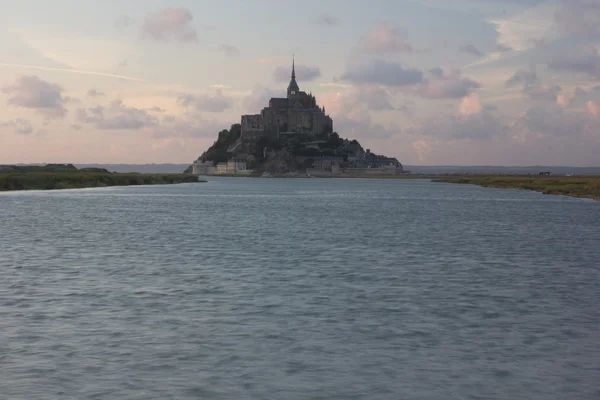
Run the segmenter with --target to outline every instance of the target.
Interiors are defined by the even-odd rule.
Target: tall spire
[[[288,98],[289,98],[298,94],[299,90],[299,89],[298,85],[296,81],[295,70],[295,58],[293,55],[292,73],[290,82],[287,89],[287,94]]]
[[[294,79],[295,79],[295,55],[293,55],[293,59],[292,72],[291,78]]]

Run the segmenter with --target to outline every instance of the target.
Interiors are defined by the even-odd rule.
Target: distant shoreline
[[[448,177],[439,177],[432,180],[434,182],[478,185],[483,187],[509,189],[529,190],[552,195],[563,195],[571,197],[600,200],[600,176],[543,177],[529,176],[450,176]]]
[[[0,192],[13,191],[71,189],[94,188],[120,186],[155,185],[162,185],[186,183],[196,183],[207,182],[195,176],[183,174],[150,174],[128,173],[106,173],[74,171],[72,172],[18,172],[4,173],[0,174]]]

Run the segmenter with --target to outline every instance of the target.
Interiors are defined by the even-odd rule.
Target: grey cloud
[[[197,41],[197,33],[196,29],[193,25],[193,15],[189,9],[179,7],[172,7],[147,15],[142,26],[142,32],[144,36],[158,41],[175,40],[182,42],[193,42]]]
[[[221,90],[217,90],[215,95],[204,95],[196,96],[188,94],[183,94],[178,97],[177,102],[186,107],[195,107],[198,111],[217,112],[222,112],[232,107],[233,105],[232,99],[223,95]]]
[[[423,82],[423,73],[415,69],[406,69],[399,64],[379,59],[375,59],[364,63],[351,64],[341,77],[340,79],[357,84],[374,84],[392,86],[401,86],[412,85],[418,83]]]
[[[315,21],[316,24],[324,26],[332,26],[336,25],[340,22],[337,18],[326,13],[325,13],[318,16]]]
[[[255,85],[251,92],[252,93],[243,100],[243,104],[245,108],[248,112],[255,113],[259,112],[263,108],[267,106],[270,98],[275,97],[283,93],[278,93],[268,88],[261,85]]]
[[[227,57],[236,57],[240,56],[240,51],[237,47],[227,44],[221,44],[219,47],[219,51],[223,52]]]
[[[485,55],[485,54],[478,50],[475,46],[471,44],[468,44],[460,47],[460,51],[466,53],[479,57],[481,57]]]
[[[390,96],[388,92],[384,89],[379,87],[367,87],[363,88],[359,88],[356,92],[357,100],[365,102],[369,110],[378,111],[393,110],[394,108],[390,102]]]
[[[87,96],[94,97],[105,96],[105,93],[93,88],[87,91]]]
[[[423,97],[431,99],[456,98],[461,98],[467,96],[474,90],[480,88],[480,84],[468,78],[462,77],[461,72],[457,70],[450,70],[446,71],[439,68],[435,68],[431,71],[431,76],[424,82],[415,87],[415,93]]]
[[[580,46],[580,47],[563,51],[558,55],[552,58],[548,63],[548,67],[552,70],[585,73],[597,79],[600,79],[600,55],[597,49],[592,46]]]
[[[573,139],[600,131],[600,119],[591,119],[587,113],[583,112],[574,112],[566,111],[556,106],[551,108],[545,107],[537,107],[528,110],[518,118],[514,125],[514,130],[518,132],[526,132],[540,135],[558,137],[566,137]]]
[[[296,76],[298,81],[305,82],[313,81],[321,76],[321,72],[318,67],[314,67],[299,65],[295,67],[296,72]],[[281,66],[276,68],[273,74],[274,78],[276,82],[289,82],[291,75],[291,68],[288,66]]]
[[[589,1],[583,0],[570,0],[563,2],[563,7],[555,13],[555,19],[558,25],[567,33],[580,37],[593,39],[600,37],[600,2],[593,0]]]
[[[12,129],[14,133],[21,135],[25,135],[33,133],[33,127],[29,121],[21,118],[18,118],[7,122],[0,123],[0,128],[8,128]]]
[[[2,88],[2,92],[8,94],[8,104],[14,106],[36,110],[47,118],[54,118],[63,117],[67,112],[65,105],[66,99],[62,94],[64,90],[61,86],[47,82],[36,76],[19,76],[15,84],[11,85],[7,85]]]
[[[522,87],[522,91],[530,96],[533,100],[545,100],[553,102],[557,101],[557,96],[562,92],[562,88],[557,85],[545,85],[541,83],[535,71],[523,69],[518,69],[505,83],[505,87],[510,88],[520,86]]]
[[[557,96],[562,92],[562,88],[557,85],[536,85],[538,86],[529,87],[524,90],[532,99],[537,100],[544,100],[554,102],[557,100]]]
[[[106,108],[101,106],[97,106],[93,108],[85,109],[77,109],[76,114],[77,120],[82,123],[94,124],[98,129],[105,130],[137,130],[146,127],[156,126],[159,122],[157,118],[149,114],[144,110],[133,107],[127,107],[119,100],[111,102],[110,107]]]
[[[509,88],[521,85],[524,87],[527,87],[539,83],[539,81],[536,72],[531,70],[519,69],[505,82],[505,87]]]
[[[514,50],[514,49],[508,46],[501,44],[497,44],[496,49],[499,52],[508,52]]]

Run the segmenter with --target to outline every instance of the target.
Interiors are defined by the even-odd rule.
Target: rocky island
[[[365,150],[357,140],[342,139],[333,129],[333,120],[312,94],[300,90],[296,80],[294,61],[286,97],[270,99],[268,104],[259,114],[241,115],[241,123],[232,125],[230,129],[221,131],[213,145],[200,156],[185,172],[197,175],[260,175],[275,174],[323,176],[385,176],[403,174],[403,166],[397,159],[371,153],[370,149]]]
[[[0,191],[23,190],[40,190],[63,189],[118,186],[141,185],[171,184],[195,182],[200,182],[197,176],[185,174],[151,174],[129,173],[113,173],[103,168],[77,168],[71,164],[50,164],[43,166],[0,166]]]

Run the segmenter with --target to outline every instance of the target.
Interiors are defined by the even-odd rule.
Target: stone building
[[[287,89],[287,96],[283,98],[271,98],[267,107],[263,108],[260,114],[246,115],[241,116],[241,136],[243,141],[251,141],[265,136],[278,138],[282,135],[304,134],[317,135],[333,132],[333,120],[326,115],[324,107],[319,107],[313,95],[300,90],[296,81],[295,66],[293,62],[290,82]]]

